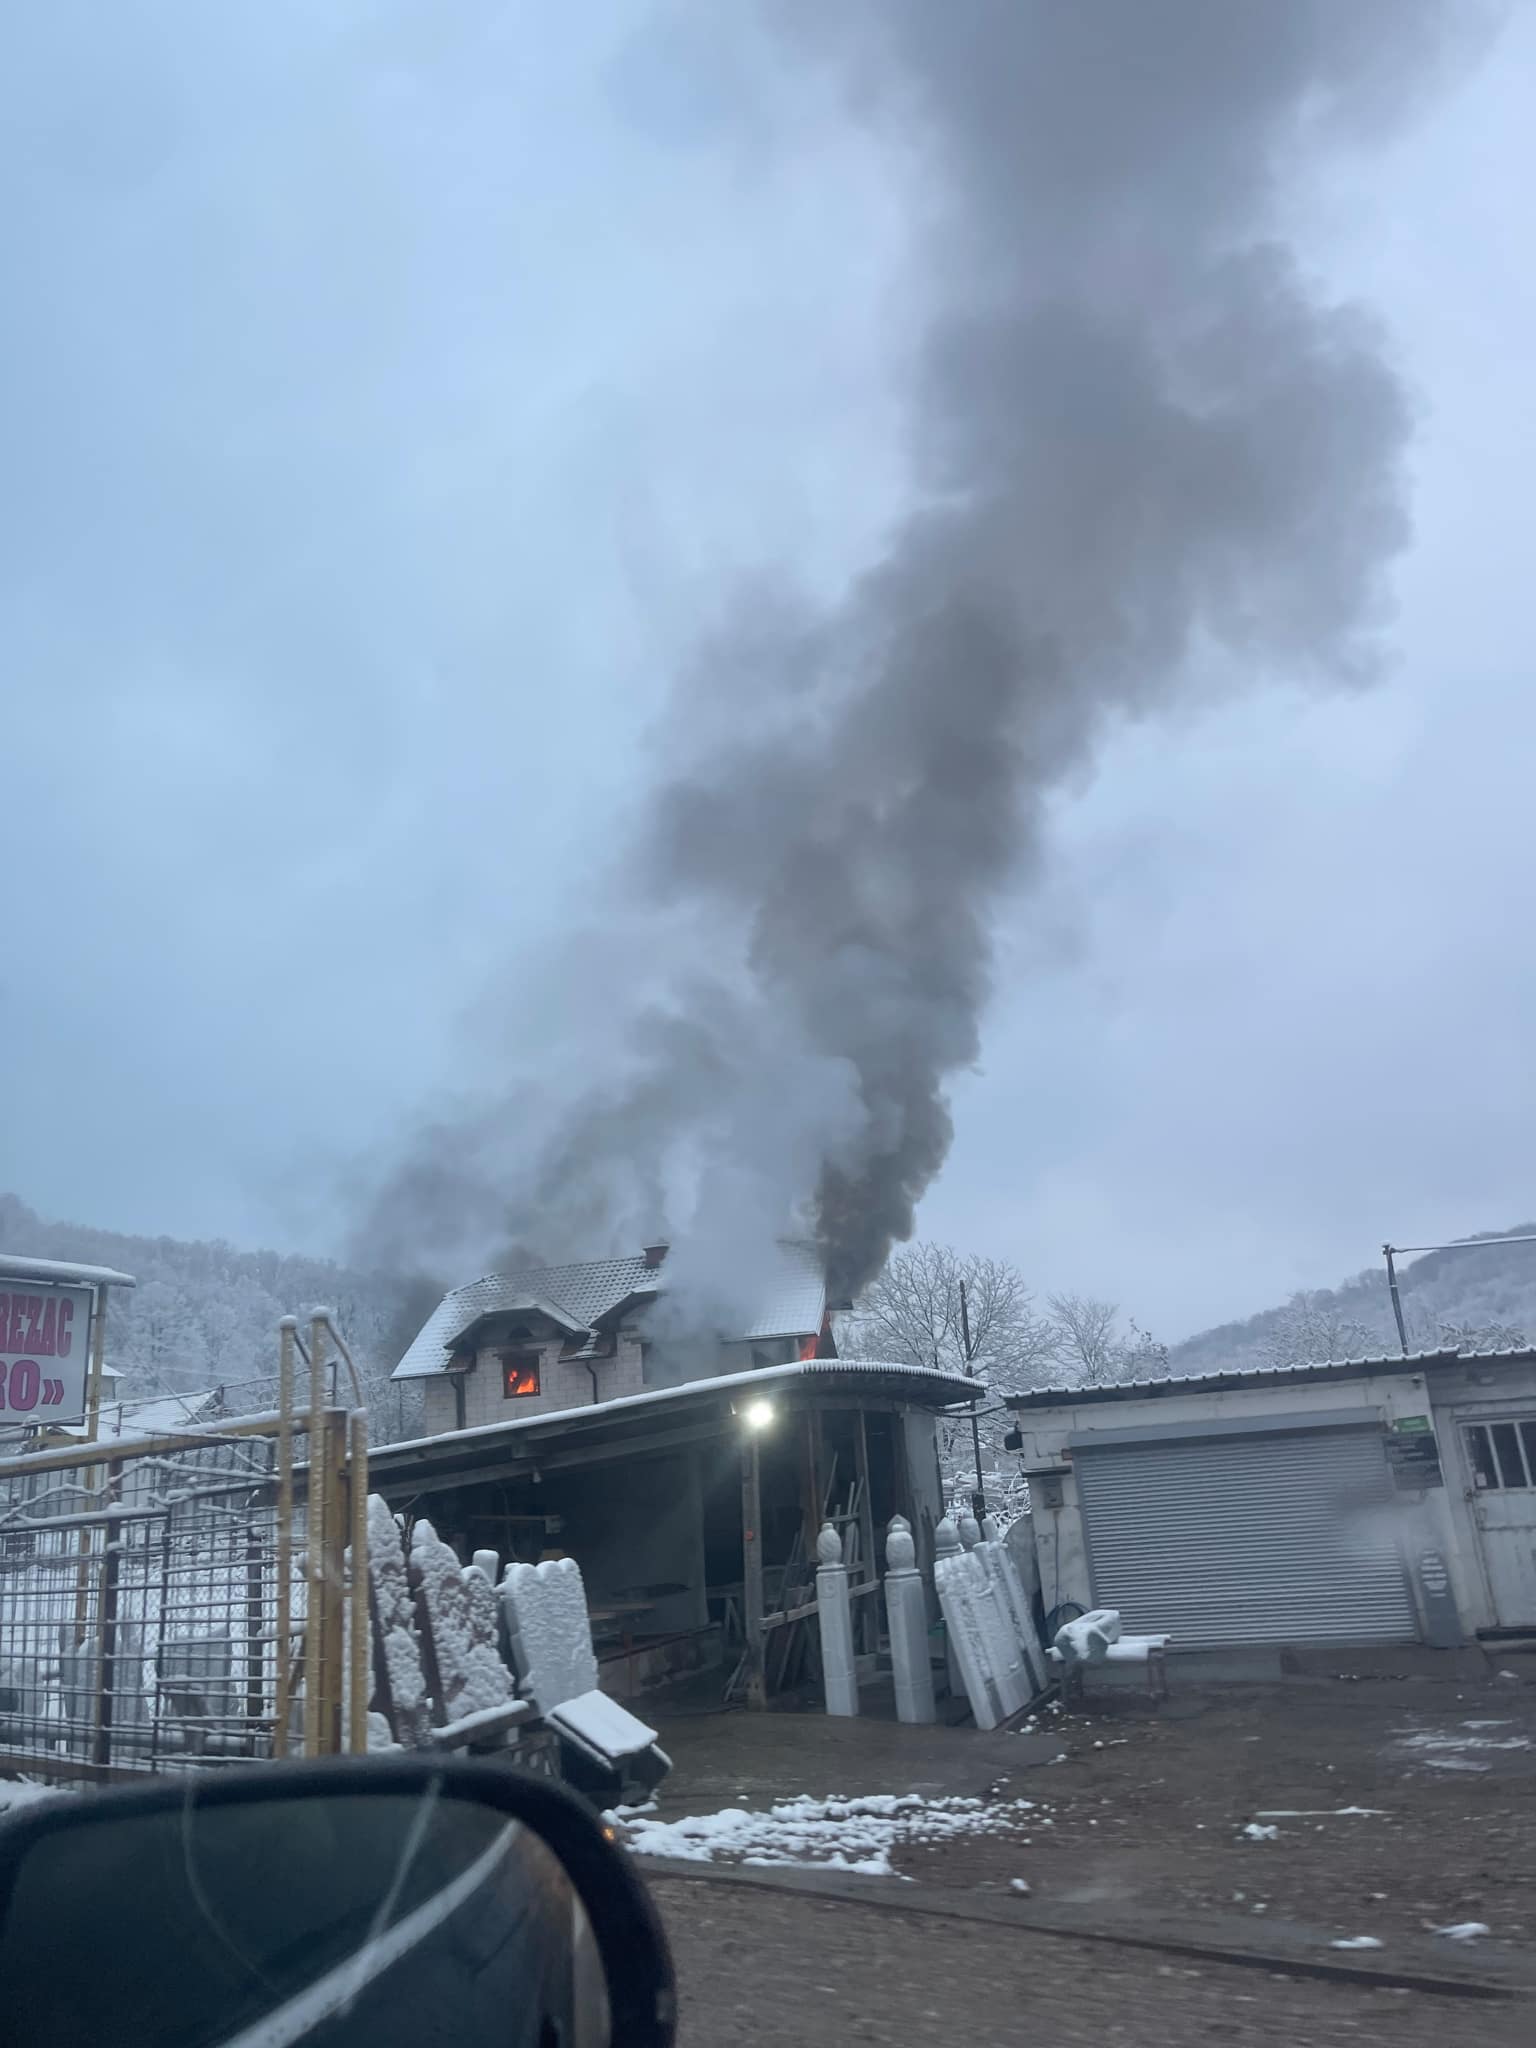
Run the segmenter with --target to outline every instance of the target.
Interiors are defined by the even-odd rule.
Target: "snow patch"
[[[1264,1825],[1257,1822],[1249,1822],[1242,1830],[1244,1838],[1254,1841],[1272,1841],[1279,1839],[1279,1828],[1275,1825]]]
[[[873,1875],[894,1876],[891,1852],[903,1843],[930,1843],[977,1834],[1009,1832],[1033,1804],[1027,1800],[997,1803],[961,1797],[926,1800],[914,1794],[884,1794],[851,1798],[803,1796],[777,1803],[764,1813],[729,1807],[716,1813],[668,1822],[643,1819],[629,1823],[629,1847],[640,1853],[699,1861],[730,1860],[756,1866],[799,1865],[847,1870]]]
[[[1284,1819],[1341,1817],[1388,1817],[1388,1810],[1366,1808],[1358,1806],[1348,1806],[1337,1809],[1271,1809],[1258,1811],[1256,1818],[1261,1821],[1276,1821]]]
[[[1378,1938],[1367,1935],[1359,1935],[1352,1937],[1334,1939],[1329,1943],[1330,1947],[1337,1950],[1380,1950],[1384,1944]]]
[[[1456,1941],[1465,1942],[1489,1935],[1491,1931],[1489,1924],[1478,1921],[1466,1921],[1437,1928],[1433,1930],[1437,1936]]]
[[[1531,1748],[1531,1739],[1524,1737],[1493,1737],[1485,1735],[1462,1735],[1451,1733],[1424,1732],[1404,1735],[1399,1738],[1398,1746],[1405,1749],[1428,1751],[1511,1751]]]
[[[563,1702],[551,1711],[549,1718],[562,1731],[606,1761],[614,1761],[644,1750],[654,1743],[657,1734],[617,1701],[595,1689]]]

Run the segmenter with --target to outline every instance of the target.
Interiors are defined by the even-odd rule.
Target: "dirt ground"
[[[906,2048],[1013,2048],[1034,2041],[1066,2045],[1127,2041],[1149,2047],[1210,2042],[1273,2044],[1391,2043],[1391,2048],[1445,2048],[1445,2042],[1474,2039],[1490,2048],[1527,2048],[1536,2034],[1536,2015],[1527,2003],[1493,2004],[1355,1984],[1333,1984],[1217,1963],[1164,1962],[1152,1954],[887,1912],[856,1905],[741,1890],[706,1882],[660,1879],[652,1886],[669,1932],[680,1983],[680,2048],[739,2042],[759,2048],[822,2048],[822,2044],[901,2043]]]
[[[771,1803],[775,1797],[909,1791],[1032,1800],[1009,1832],[897,1847],[892,1862],[908,1881],[865,1879],[883,1903],[758,1889],[653,1870],[657,1898],[674,1932],[689,2043],[744,2034],[757,2041],[1015,2042],[1040,2025],[1065,2042],[1098,2038],[1420,2042],[1473,2032],[1486,2041],[1536,2041],[1536,1660],[1521,1658],[1500,1678],[1498,1660],[1477,1675],[1384,1676],[1365,1671],[1252,1684],[1188,1684],[1174,1666],[1173,1697],[1160,1704],[1129,1688],[1092,1696],[1081,1711],[1046,1711],[1035,1729],[1016,1734],[788,1714],[715,1716],[661,1727],[678,1769],[663,1789],[662,1817]],[[1308,1968],[1341,1968],[1501,1985],[1509,2003],[1309,1977]],[[1455,1943],[1432,1931],[1465,1920],[1488,1923],[1487,1937]],[[1364,1936],[1380,1948],[1339,1952],[1331,1944]],[[1086,1931],[1118,1937],[1089,1945],[1067,1936]],[[991,1913],[992,1919],[944,1919],[940,1911]]]
[[[1048,1715],[1062,1761],[1005,1773],[1004,1795],[1036,1799],[1040,1826],[1024,1821],[1016,1841],[989,1836],[899,1851],[895,1866],[926,1885],[1001,1887],[1020,1876],[1040,1901],[1107,1915],[1130,1906],[1197,1915],[1240,1912],[1320,1929],[1332,1939],[1369,1934],[1384,1941],[1474,1919],[1490,1924],[1492,1949],[1536,1948],[1536,1686],[1365,1682],[1200,1690],[1157,1707],[1128,1693],[1096,1701],[1085,1714]],[[1276,1829],[1274,1838],[1251,1839],[1248,1826]]]

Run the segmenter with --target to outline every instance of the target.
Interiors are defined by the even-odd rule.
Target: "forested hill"
[[[440,1295],[435,1280],[360,1271],[326,1260],[269,1251],[241,1251],[224,1242],[137,1236],[42,1220],[15,1195],[0,1194],[0,1251],[122,1268],[139,1282],[133,1293],[113,1291],[109,1320],[109,1361],[125,1376],[120,1390],[127,1399],[225,1386],[234,1405],[266,1405],[260,1383],[275,1374],[278,1321],[323,1303],[336,1310],[343,1331],[369,1382],[375,1433],[381,1441],[417,1427],[416,1390],[390,1387],[387,1376]],[[1506,1243],[1511,1236],[1536,1235],[1536,1223],[1467,1241],[1476,1247],[1428,1254],[1401,1267],[1401,1290],[1411,1346],[1494,1347],[1536,1339],[1536,1244]],[[1242,1321],[1213,1327],[1169,1348],[1168,1369],[1177,1374],[1395,1352],[1397,1340],[1383,1269],[1379,1265],[1334,1288],[1304,1293]]]
[[[1466,1239],[1461,1246],[1399,1263],[1399,1283],[1410,1346],[1416,1350],[1450,1344],[1468,1348],[1495,1348],[1536,1339],[1536,1243],[1510,1243],[1510,1237],[1536,1236],[1536,1224],[1528,1223]],[[1383,1264],[1378,1264],[1334,1288],[1303,1293],[1243,1321],[1217,1326],[1170,1347],[1170,1368],[1175,1374],[1213,1372],[1227,1366],[1294,1363],[1304,1360],[1393,1353],[1399,1346]]]
[[[226,1386],[234,1405],[242,1405],[239,1390],[276,1374],[278,1320],[322,1304],[335,1310],[343,1333],[369,1383],[376,1438],[397,1435],[412,1422],[405,1393],[387,1389],[388,1374],[440,1295],[435,1282],[352,1270],[331,1261],[268,1251],[241,1251],[224,1242],[138,1236],[43,1220],[14,1195],[0,1193],[0,1251],[119,1268],[136,1278],[135,1290],[113,1290],[109,1298],[108,1363],[124,1375],[121,1391],[126,1398]]]

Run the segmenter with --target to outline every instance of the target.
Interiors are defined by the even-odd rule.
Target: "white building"
[[[1422,1641],[1446,1646],[1476,1635],[1536,1633],[1536,1350],[1489,1353],[1434,1352],[1074,1389],[1044,1389],[1010,1398],[1031,1495],[1044,1603],[1118,1607],[1128,1631],[1170,1631],[1180,1646]]]

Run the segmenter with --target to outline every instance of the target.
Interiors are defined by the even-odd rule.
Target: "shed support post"
[[[830,1521],[823,1526],[817,1542],[818,1567],[816,1581],[826,1713],[832,1716],[857,1717],[859,1705],[847,1568],[842,1561],[842,1541]]]
[[[930,1655],[926,1593],[915,1559],[915,1547],[909,1523],[900,1514],[892,1518],[886,1538],[886,1575],[884,1584],[897,1716],[901,1722],[917,1724],[932,1723],[937,1719]]]
[[[743,1568],[743,1627],[746,1676],[746,1705],[752,1710],[766,1707],[763,1618],[764,1614],[763,1568],[760,1519],[761,1505],[760,1449],[756,1434],[748,1434],[741,1451]]]
[[[856,1476],[859,1495],[858,1523],[860,1579],[874,1580],[879,1575],[879,1562],[875,1549],[868,1444],[865,1410],[861,1407],[857,1412],[857,1427],[855,1441]],[[859,1628],[859,1647],[862,1653],[872,1655],[878,1652],[878,1613],[876,1599],[871,1595],[863,1604]]]

